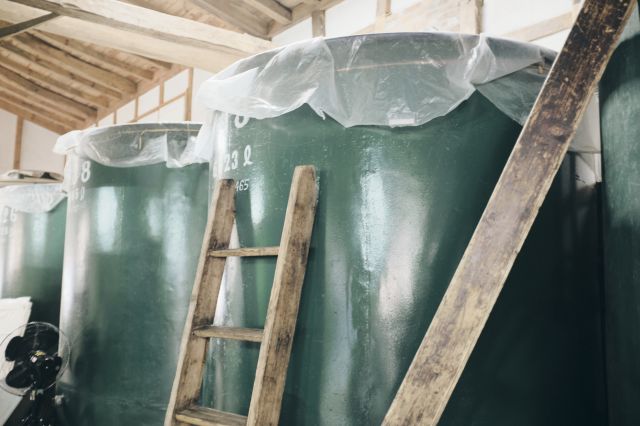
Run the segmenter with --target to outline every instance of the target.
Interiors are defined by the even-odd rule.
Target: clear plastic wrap
[[[67,197],[63,189],[63,184],[57,183],[55,184],[28,184],[8,186],[0,188],[0,207],[5,206],[9,207],[17,211],[29,213],[44,213],[52,210]]]
[[[470,96],[480,85],[489,86],[483,93],[500,109],[522,122],[537,93],[522,93],[522,80],[533,80],[541,84],[553,59],[553,52],[538,46],[485,37],[443,33],[408,33],[399,37],[393,34],[380,34],[329,39],[318,38],[293,44],[239,61],[205,82],[198,93],[198,100],[210,109],[250,118],[262,119],[282,115],[308,103],[322,118],[326,113],[345,127],[360,125],[417,126],[448,113]],[[502,82],[499,93],[489,90],[491,82],[536,64],[526,73],[517,74]],[[381,50],[373,47],[386,43],[384,59],[374,54]],[[514,90],[504,91],[505,85]]]
[[[241,127],[250,119],[261,119],[280,116],[307,104],[321,117],[328,115],[345,127],[361,125],[377,125],[394,127],[419,126],[448,113],[477,91],[513,120],[524,124],[555,57],[555,52],[536,45],[489,37],[446,33],[405,33],[401,34],[377,34],[329,39],[317,38],[293,44],[239,61],[208,80],[201,87],[197,95],[198,101],[212,111],[219,111],[232,115],[236,126]],[[199,134],[195,153],[198,158],[211,159],[214,124],[213,112]],[[572,151],[593,153],[599,151],[598,135],[583,126],[572,145]],[[585,122],[597,120],[597,112],[590,111]]]
[[[101,164],[113,167],[129,167],[149,165],[165,162],[168,168],[178,168],[205,161],[194,156],[195,138],[201,126],[199,123],[158,123],[149,124],[116,125],[70,132],[59,137],[54,147],[54,152],[62,155],[71,154],[84,158],[88,158]]]

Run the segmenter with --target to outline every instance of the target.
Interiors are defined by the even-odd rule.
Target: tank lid
[[[201,127],[201,123],[183,122],[177,123],[153,123],[116,125],[72,131],[59,137],[54,147],[54,152],[65,155],[71,154],[90,159],[104,165],[114,167],[134,167],[162,163],[166,163],[167,167],[176,168],[183,167],[193,163],[204,162],[194,157],[193,150],[196,136]]]
[[[61,174],[47,171],[29,170],[24,170],[14,169],[0,175],[0,186],[42,183],[50,183],[61,182],[63,178]]]
[[[52,210],[66,198],[66,194],[63,189],[62,183],[42,183],[38,184],[20,184],[7,186],[0,188],[0,207],[8,207],[21,212],[32,213],[44,213]]]

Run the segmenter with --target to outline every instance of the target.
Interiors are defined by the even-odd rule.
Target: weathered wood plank
[[[204,407],[195,407],[195,406],[177,413],[176,418],[178,420],[185,423],[200,426],[242,426],[246,424],[246,417],[239,415],[220,411]]]
[[[15,24],[0,28],[0,39],[6,38],[23,32],[33,28],[43,23],[51,20],[60,16],[54,13],[50,13],[45,15],[23,22]]]
[[[96,117],[96,110],[37,85],[15,73],[7,69],[0,66],[0,80],[11,86],[26,90],[35,97],[39,98],[46,102],[51,102],[59,104],[58,106],[65,109],[64,113],[68,112],[81,119],[85,119],[88,117]]]
[[[278,259],[268,309],[267,316],[248,416],[247,424],[263,426],[278,425],[281,405],[301,295],[317,202],[316,174],[313,166],[299,166],[295,169],[285,218]]]
[[[211,26],[198,22],[162,13],[149,9],[114,0],[107,0],[99,2],[88,0],[9,0],[17,3],[81,20],[124,30],[134,33],[150,36],[157,39],[201,49],[217,50],[244,55],[261,51],[271,45],[268,41]]]
[[[273,247],[251,247],[231,249],[210,251],[208,255],[215,257],[250,257],[273,256],[277,256],[279,251],[279,246]]]
[[[245,341],[257,342],[261,342],[263,337],[263,330],[261,329],[233,327],[211,326],[205,326],[193,331],[195,335],[202,338],[220,338]]]
[[[323,37],[326,35],[325,16],[326,14],[324,10],[316,10],[311,13],[312,27],[312,37]]]
[[[241,0],[246,4],[252,7],[275,21],[282,24],[289,24],[291,21],[291,11],[274,0]]]
[[[7,102],[0,98],[0,109],[3,109],[24,119],[30,121],[56,133],[63,134],[74,129],[69,128],[46,117],[41,116]]]
[[[209,250],[219,250],[228,248],[235,216],[235,181],[228,179],[222,179],[217,182],[214,192],[204,237],[184,331],[180,347],[180,354],[170,400],[165,419],[165,425],[169,426],[175,423],[175,413],[186,409],[194,405],[199,399],[208,340],[197,337],[194,333],[196,329],[211,325],[213,321],[226,259],[208,256]]]
[[[106,70],[83,61],[64,51],[44,43],[37,38],[29,34],[17,35],[17,40],[29,51],[33,54],[41,57],[69,71],[77,74],[91,81],[113,87],[122,93],[133,94],[137,92],[137,85],[132,81],[115,73]]]
[[[441,416],[525,239],[580,122],[581,118],[635,3],[630,0],[586,0],[575,24],[543,87],[538,99],[505,167],[481,219],[403,382],[384,420],[383,425],[435,425]]]

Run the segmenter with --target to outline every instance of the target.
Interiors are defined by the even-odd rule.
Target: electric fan
[[[66,368],[70,351],[68,340],[58,328],[50,324],[41,322],[32,322],[18,328],[8,335],[0,345],[0,348],[4,347],[4,360],[0,365],[0,387],[11,394],[23,396],[29,393],[30,406],[27,414],[21,419],[21,424],[25,426],[52,426],[56,424],[54,412],[50,409],[53,396],[53,386]]]

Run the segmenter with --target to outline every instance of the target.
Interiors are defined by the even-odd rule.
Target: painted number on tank
[[[239,154],[238,150],[233,150],[232,152],[224,155],[224,161],[223,171],[226,172],[238,169],[239,165]],[[242,166],[244,167],[252,165],[251,156],[252,152],[250,144],[244,148],[243,155],[244,160]]]
[[[83,183],[87,183],[91,176],[91,165],[90,161],[85,161],[82,163],[81,170],[81,174],[80,178]]]
[[[245,191],[249,189],[249,179],[243,179],[241,180],[236,182],[236,191],[240,192],[241,191]]]

